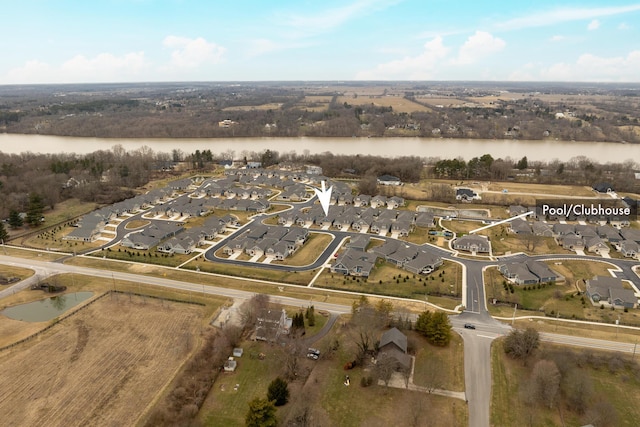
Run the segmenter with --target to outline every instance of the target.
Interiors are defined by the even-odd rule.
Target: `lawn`
[[[459,297],[461,290],[461,268],[459,264],[447,261],[439,268],[428,276],[420,275],[415,275],[392,265],[379,258],[372,272],[368,279],[348,276],[328,271],[324,271],[315,283],[315,287],[324,287],[335,289],[379,295],[383,295],[424,300],[426,295],[429,302],[451,309],[461,303]],[[451,294],[452,298],[442,296]]]
[[[518,303],[516,316],[532,315],[580,319],[599,322],[612,323],[620,316],[620,320],[623,324],[640,326],[640,317],[635,309],[626,313],[622,310],[601,309],[591,304],[585,295],[581,295],[577,293],[584,290],[584,279],[598,275],[611,276],[607,270],[613,266],[603,262],[565,260],[561,262],[547,262],[548,266],[553,270],[565,276],[566,280],[560,283],[544,286],[539,289],[535,286],[527,286],[513,285],[513,293],[505,289],[503,284],[505,280],[495,267],[486,269],[484,275],[485,289],[490,313],[495,316],[506,317],[513,317],[513,304]],[[508,305],[491,305],[492,298],[508,302]]]
[[[452,333],[452,339],[448,347],[440,347],[432,345],[423,337],[419,334],[415,332],[411,334],[407,332],[409,339],[415,343],[415,351],[414,384],[421,386],[444,389],[452,391],[465,391],[464,374],[464,360],[463,341],[461,336],[456,333]]]
[[[30,277],[34,274],[33,270],[1,264],[0,265],[0,283],[5,284],[4,280],[9,280],[14,279],[23,280]]]
[[[309,237],[302,247],[300,248],[291,256],[282,261],[274,261],[273,264],[295,266],[304,266],[309,265],[316,261],[318,258],[324,251],[333,239],[333,235],[322,233],[310,233]]]

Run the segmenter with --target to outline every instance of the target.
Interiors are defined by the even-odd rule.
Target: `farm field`
[[[4,425],[58,426],[119,425],[133,425],[155,398],[172,379],[195,345],[203,311],[202,307],[147,298],[112,295],[107,296],[59,323],[40,338],[0,354],[0,409]]]

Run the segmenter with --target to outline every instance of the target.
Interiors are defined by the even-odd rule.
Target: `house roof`
[[[407,351],[407,336],[400,331],[395,327],[388,330],[382,334],[379,344],[380,349],[384,348],[388,344],[392,343],[400,350],[404,353],[408,352]]]

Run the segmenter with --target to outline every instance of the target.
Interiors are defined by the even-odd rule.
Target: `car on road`
[[[470,323],[465,323],[464,326],[464,328],[469,329],[476,329],[475,325]]]

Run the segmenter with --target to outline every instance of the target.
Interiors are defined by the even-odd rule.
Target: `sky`
[[[369,80],[640,82],[640,3],[617,0],[564,1],[560,0],[479,1],[435,0],[226,0],[22,0],[3,3],[0,31],[0,84],[192,81],[336,81]]]

